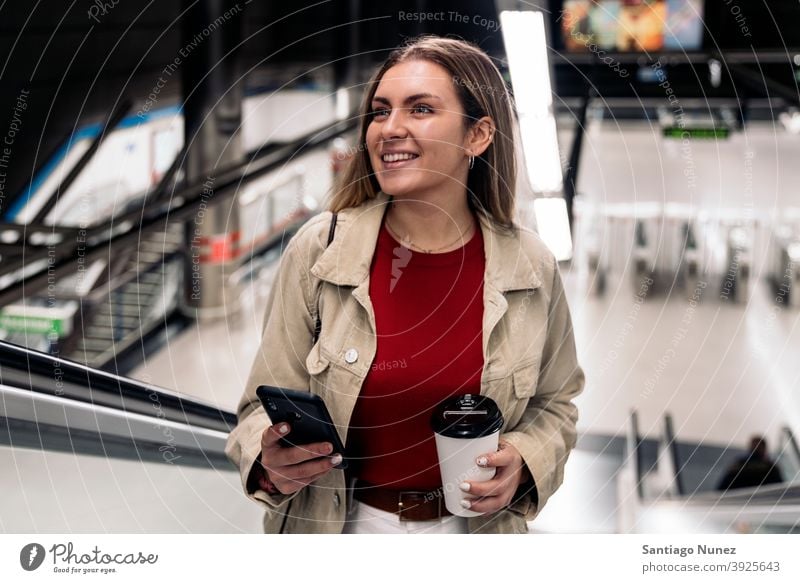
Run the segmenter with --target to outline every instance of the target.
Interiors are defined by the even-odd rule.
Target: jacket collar
[[[368,278],[371,264],[384,213],[388,207],[389,196],[380,190],[375,197],[366,201],[360,206],[342,210],[339,214],[334,239],[311,268],[311,273],[321,279],[337,285],[358,286]],[[525,289],[534,289],[541,286],[541,280],[521,244],[521,234],[510,235],[496,231],[484,215],[478,215],[484,243],[485,267],[485,281],[501,292]]]

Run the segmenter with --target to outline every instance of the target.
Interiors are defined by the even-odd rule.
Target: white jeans
[[[384,511],[353,499],[342,534],[464,534],[468,533],[466,517],[446,516],[437,520],[415,521],[401,521],[396,514]]]

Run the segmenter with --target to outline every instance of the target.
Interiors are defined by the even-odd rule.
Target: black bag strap
[[[319,313],[319,298],[317,298],[316,315],[316,319],[314,335],[313,341],[312,345],[316,343],[319,337],[321,330],[321,321]],[[330,245],[334,238],[335,231],[337,222],[337,213],[333,213],[332,216],[329,230],[328,239],[326,247]]]

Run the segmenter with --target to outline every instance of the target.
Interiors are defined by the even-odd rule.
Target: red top
[[[445,398],[459,394],[479,394],[483,365],[482,338],[484,258],[482,233],[479,228],[464,246],[450,252],[429,254],[414,251],[401,245],[382,224],[371,265],[370,297],[375,313],[377,340],[376,356],[366,377],[352,415],[348,437],[348,448],[354,459],[354,475],[373,484],[395,489],[430,490],[442,486],[430,418],[433,408]]]

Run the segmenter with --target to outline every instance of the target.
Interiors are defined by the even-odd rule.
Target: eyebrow
[[[419,99],[437,99],[441,100],[441,98],[433,94],[429,93],[417,93],[406,98],[403,103],[406,105]],[[389,100],[384,97],[380,96],[374,96],[373,100],[381,103],[389,105],[390,104]]]

